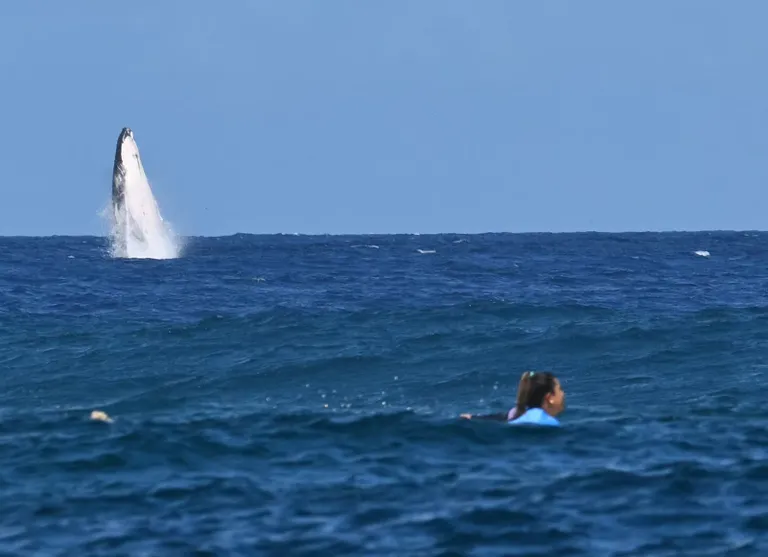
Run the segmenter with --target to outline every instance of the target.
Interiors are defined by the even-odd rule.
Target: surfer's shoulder
[[[541,408],[530,408],[520,416],[508,421],[509,425],[534,425],[543,426],[558,427],[561,425],[558,419],[551,415]]]

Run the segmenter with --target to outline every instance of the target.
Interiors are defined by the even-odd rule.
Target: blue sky
[[[163,215],[183,234],[449,232],[509,231],[766,229],[768,197],[768,2],[676,1],[672,2],[444,0],[398,1],[135,1],[129,2],[39,0],[0,3],[0,99],[2,103],[0,235],[102,234],[105,228],[97,213],[108,203],[114,145],[122,126],[132,127]]]

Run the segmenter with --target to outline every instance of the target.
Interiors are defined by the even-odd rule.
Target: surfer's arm
[[[507,421],[508,417],[508,412],[498,412],[500,413],[495,413],[480,415],[474,415],[466,413],[460,415],[461,418],[470,419],[490,420],[495,421]]]

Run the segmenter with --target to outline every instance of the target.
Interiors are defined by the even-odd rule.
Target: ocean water
[[[0,238],[0,555],[89,555],[622,556],[768,556],[768,375],[768,233],[729,233],[334,236],[247,236],[189,239],[181,258],[163,261],[111,259],[105,238]],[[521,430],[501,424],[457,419],[458,414],[508,410],[520,375],[526,369],[551,370],[559,376],[568,397],[561,430]],[[112,424],[88,419],[94,408],[109,413]]]

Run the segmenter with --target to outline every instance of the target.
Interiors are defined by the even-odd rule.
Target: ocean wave
[[[7,467],[0,480],[0,554],[135,554],[532,555],[557,553],[594,556],[764,555],[768,509],[759,496],[768,488],[768,423],[761,395],[767,384],[763,350],[768,337],[767,251],[760,233],[598,235],[248,236],[191,239],[183,257],[170,261],[115,261],[106,255],[101,238],[0,239],[0,365],[4,377],[0,408],[0,454]],[[506,411],[513,405],[519,374],[528,369],[554,370],[567,393],[562,429],[526,430],[490,422],[458,419],[459,414]],[[111,424],[88,419],[96,409],[109,413]],[[435,256],[419,257],[416,248],[436,250]],[[709,250],[711,258],[694,257],[696,250]]]

